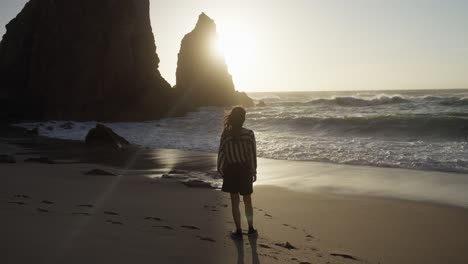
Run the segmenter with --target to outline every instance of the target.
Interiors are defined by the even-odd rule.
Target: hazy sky
[[[237,89],[246,91],[386,89],[468,88],[468,0],[277,0],[239,0],[235,1],[215,0],[151,0],[151,18],[159,55],[161,59],[160,68],[162,75],[174,85],[177,55],[182,37],[193,28],[199,14],[203,11],[217,22],[221,43],[230,71],[233,75]],[[0,0],[0,34],[4,33],[4,25],[19,12],[26,0]]]

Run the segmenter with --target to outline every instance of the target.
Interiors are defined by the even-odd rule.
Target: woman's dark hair
[[[244,108],[239,106],[233,108],[229,114],[225,116],[224,123],[224,133],[228,133],[234,136],[236,136],[240,135],[240,134],[243,124],[245,120],[246,112]]]

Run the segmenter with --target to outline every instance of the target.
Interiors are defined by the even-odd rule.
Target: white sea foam
[[[336,97],[329,99],[318,99],[311,101],[307,102],[307,104],[334,104],[342,106],[374,106],[392,104],[396,104],[409,102],[409,100],[404,98],[399,95],[390,96],[384,95],[380,95],[372,98],[363,98],[350,96],[344,97]]]
[[[350,93],[337,94],[329,93],[303,93],[253,94],[257,98],[276,98],[268,102],[266,107],[249,108],[246,126],[256,131],[259,156],[278,159],[323,161],[336,163],[444,171],[468,173],[468,106],[461,104],[442,104],[446,100],[464,101],[468,93],[457,91],[440,93],[414,92],[394,94],[368,93],[364,96]],[[135,123],[113,123],[105,124],[133,143],[151,147],[216,152],[223,124],[224,108],[203,108],[199,112],[195,112],[182,117]],[[84,140],[86,134],[97,122],[75,122],[72,130],[59,127],[66,121],[52,121],[44,123],[24,123],[19,125],[30,128],[39,126],[40,135],[67,139]],[[337,98],[348,98],[343,100],[355,107],[337,103]],[[326,103],[309,103],[327,99]]]

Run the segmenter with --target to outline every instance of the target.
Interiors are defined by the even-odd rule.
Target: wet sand
[[[232,241],[226,233],[233,228],[228,195],[216,190],[201,188],[188,188],[170,175],[162,179],[162,175],[175,170],[181,175],[186,171],[213,171],[215,155],[171,150],[151,150],[136,148],[104,154],[100,151],[90,151],[77,142],[23,138],[16,135],[2,137],[1,152],[13,154],[18,162],[14,164],[0,164],[0,229],[2,236],[0,253],[3,263],[81,263],[85,262],[126,263],[392,263],[468,263],[468,253],[465,249],[468,241],[468,209],[438,203],[379,197],[367,191],[356,192],[356,181],[365,183],[367,178],[402,174],[423,173],[414,171],[382,169],[390,175],[381,175],[381,170],[365,167],[303,162],[299,164],[293,162],[260,160],[259,180],[256,184],[253,198],[255,207],[254,221],[261,235],[256,239],[248,239],[246,235],[242,244]],[[58,164],[47,164],[23,161],[28,157],[47,156]],[[333,184],[340,175],[348,175],[360,172],[348,185]],[[86,175],[92,169],[100,169],[116,175]],[[305,175],[315,178],[324,174],[328,180],[304,182]],[[407,197],[414,200],[428,200],[418,197]],[[369,185],[367,190],[371,190],[376,185]],[[314,182],[319,188],[311,188]]]

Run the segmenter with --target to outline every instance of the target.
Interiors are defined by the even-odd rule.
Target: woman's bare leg
[[[243,198],[245,208],[245,212],[247,220],[249,227],[249,229],[253,229],[253,211],[252,200],[251,195],[244,195]]]
[[[239,206],[240,200],[239,194],[235,193],[231,193],[231,201],[232,213],[233,217],[236,227],[237,230],[241,230],[241,222],[240,217],[241,219]]]

